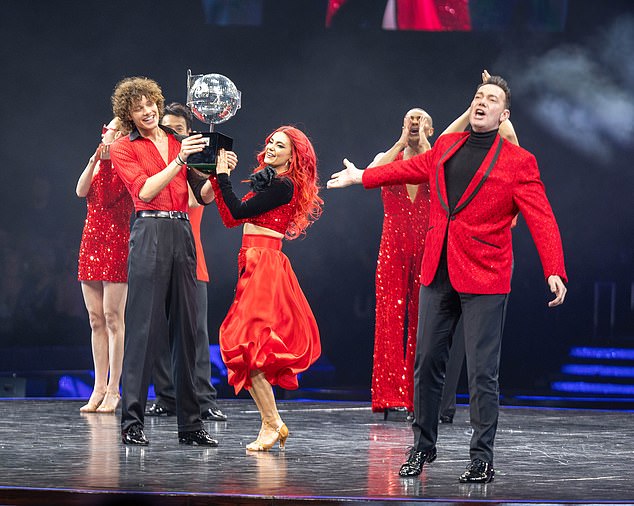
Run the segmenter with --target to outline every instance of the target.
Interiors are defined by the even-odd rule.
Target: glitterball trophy
[[[187,75],[187,104],[195,116],[201,121],[210,125],[210,132],[201,132],[207,144],[202,152],[189,155],[186,165],[208,174],[215,174],[217,153],[219,149],[232,150],[233,139],[219,132],[214,131],[214,126],[224,122],[233,117],[241,106],[241,92],[237,90],[235,84],[225,76],[217,74],[192,75],[189,69]]]

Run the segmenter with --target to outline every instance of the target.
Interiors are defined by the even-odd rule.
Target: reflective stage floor
[[[291,432],[285,452],[249,453],[243,447],[257,435],[260,420],[250,400],[221,400],[221,408],[230,416],[227,422],[205,424],[220,440],[220,448],[208,449],[178,445],[175,418],[146,418],[146,433],[151,442],[147,448],[126,447],[119,442],[119,415],[79,415],[80,400],[0,400],[0,504],[94,505],[135,504],[145,505],[252,504],[384,504],[426,502],[453,504],[471,502],[512,503],[634,503],[634,413],[502,407],[496,444],[496,481],[486,485],[462,485],[456,480],[468,462],[469,431],[467,406],[459,406],[453,425],[439,425],[438,458],[417,478],[402,479],[397,474],[413,435],[406,421],[383,421],[382,415],[371,413],[368,403],[280,401],[280,411]]]

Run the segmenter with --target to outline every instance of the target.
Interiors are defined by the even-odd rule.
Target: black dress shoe
[[[127,429],[122,431],[121,435],[123,443],[127,445],[134,445],[147,446],[149,443],[149,441],[145,435],[142,426],[138,424],[134,424]]]
[[[158,403],[153,403],[145,412],[145,416],[153,416],[157,417],[164,416],[175,416],[175,413],[169,410],[164,406]]]
[[[203,420],[220,421],[227,421],[227,416],[219,408],[215,407],[216,408],[210,408],[206,410],[201,413],[201,417]]]
[[[216,447],[220,444],[216,439],[212,438],[210,434],[204,429],[199,429],[201,430],[193,431],[179,432],[179,443],[182,444]]]
[[[407,408],[403,407],[391,407],[384,409],[384,420],[386,421],[390,418],[396,420],[404,420],[408,413]]]
[[[408,459],[401,467],[398,474],[403,477],[408,477],[417,476],[421,473],[425,463],[431,463],[437,458],[437,452],[435,447],[427,451],[417,451],[412,447],[409,451]]]
[[[466,471],[460,476],[459,481],[462,483],[490,483],[494,478],[495,472],[491,463],[485,462],[480,459],[476,458],[468,465]]]
[[[447,424],[452,424],[454,416],[452,415],[441,415],[439,418],[440,423]]]

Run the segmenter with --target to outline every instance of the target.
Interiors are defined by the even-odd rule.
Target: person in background
[[[91,338],[95,377],[93,390],[87,403],[80,408],[80,412],[113,413],[119,404],[120,398],[119,386],[121,375],[124,344],[124,312],[127,290],[127,274],[128,244],[130,232],[130,219],[133,208],[133,203],[123,183],[113,168],[110,158],[110,146],[122,133],[120,120],[115,118],[102,128],[102,140],[78,179],[76,193],[78,197],[86,198],[87,212],[79,253],[78,274],[91,328]]]
[[[383,226],[375,279],[376,292],[374,349],[371,393],[373,412],[383,412],[385,421],[392,412],[413,412],[413,383],[420,284],[420,271],[429,217],[429,185],[424,183],[419,185],[408,185],[404,184],[381,187],[381,194],[384,210]],[[431,148],[427,139],[433,135],[432,117],[421,108],[414,108],[405,113],[400,137],[390,149],[376,155],[369,167],[382,165],[397,160],[408,159],[424,152]]]

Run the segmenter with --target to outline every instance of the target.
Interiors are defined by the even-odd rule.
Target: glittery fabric
[[[291,200],[286,204],[280,205],[264,213],[244,219],[234,219],[222,196],[222,192],[215,177],[210,179],[216,197],[215,200],[222,220],[225,226],[230,228],[238,226],[245,223],[249,223],[271,229],[280,233],[285,234],[295,210],[297,203],[297,194],[295,191]],[[255,196],[256,192],[250,191],[241,199],[243,202]]]
[[[425,183],[420,185],[413,202],[409,196],[405,185],[382,187],[382,196],[384,207],[383,229],[376,271],[376,312],[374,358],[372,381],[372,410],[378,412],[393,407],[404,407],[413,412],[413,382],[414,360],[418,319],[418,303],[420,283],[420,271],[429,216],[429,185]]]
[[[130,219],[133,208],[133,203],[122,181],[113,169],[110,160],[100,160],[99,170],[93,179],[88,193],[86,197],[87,213],[79,252],[78,271],[78,280],[83,281],[94,281],[127,282],[127,271],[128,245],[130,233]]]
[[[471,31],[471,21],[469,9],[469,0],[435,0],[439,19],[444,30],[459,31]]]
[[[422,267],[422,283],[427,287],[432,282],[437,270],[444,245],[446,240],[448,270],[452,287],[458,292],[476,294],[509,294],[513,255],[512,248],[511,225],[518,212],[524,217],[537,248],[545,276],[557,275],[567,282],[560,232],[544,189],[534,155],[523,149],[498,137],[459,201],[453,213],[449,212],[444,176],[444,164],[466,141],[468,133],[446,134],[437,139],[432,149],[417,157],[364,170],[363,183],[366,188],[406,183],[416,184],[426,182],[430,183],[430,216]]]

